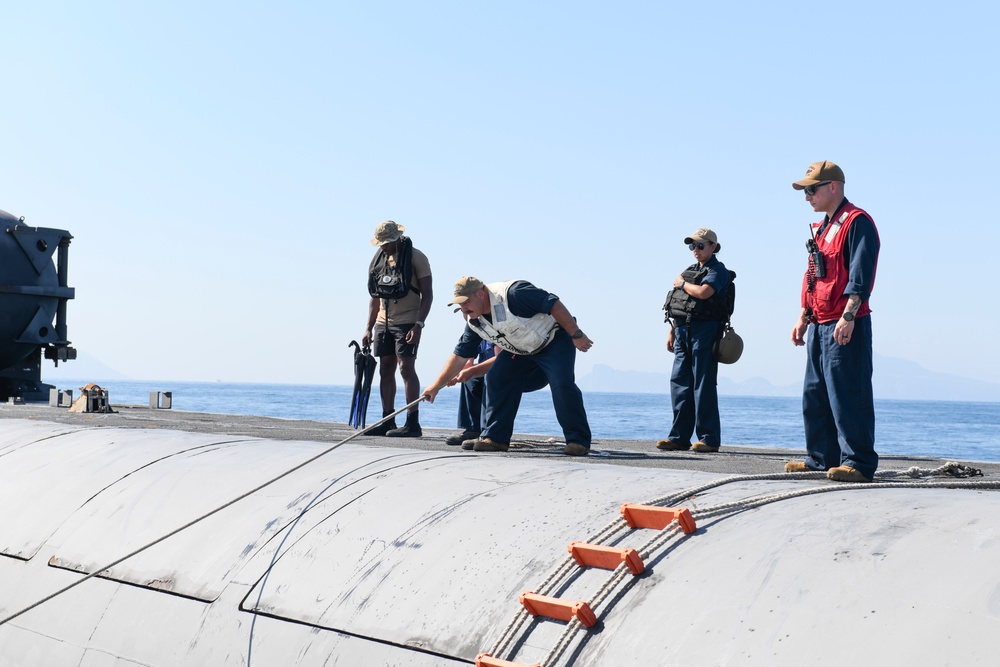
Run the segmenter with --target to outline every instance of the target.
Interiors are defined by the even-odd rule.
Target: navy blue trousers
[[[460,389],[458,417],[458,427],[466,431],[473,431],[478,432],[482,430],[483,397],[485,385],[484,377],[475,377],[461,384]]]
[[[554,338],[545,348],[533,355],[514,355],[502,350],[486,376],[483,417],[486,422],[481,437],[502,443],[509,443],[513,432],[514,422],[522,395],[549,385],[557,420],[562,428],[566,442],[590,447],[592,438],[581,392],[575,382],[575,363],[576,349],[569,335],[560,328]]]
[[[807,357],[803,393],[803,412],[807,454],[806,465],[819,471],[842,465],[849,465],[870,479],[878,467],[878,456],[875,450],[875,416],[872,383],[873,364],[871,316],[856,319],[850,343],[842,346],[832,339],[836,321],[822,324],[810,324],[807,337]]]
[[[683,445],[691,444],[692,435],[696,433],[698,440],[709,445],[721,445],[721,430],[717,388],[718,364],[712,357],[712,347],[721,335],[722,323],[718,321],[695,321],[675,328],[674,352],[675,356],[671,377],[671,396],[673,411],[673,422],[668,439]]]

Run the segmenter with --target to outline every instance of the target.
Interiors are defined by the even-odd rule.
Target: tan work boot
[[[859,471],[848,465],[842,465],[837,467],[832,468],[827,471],[827,478],[834,481],[862,483],[871,482],[872,480],[866,477]]]
[[[564,450],[564,454],[572,456],[587,456],[590,452],[590,448],[577,443],[567,443]]]
[[[479,438],[474,440],[469,440],[463,443],[462,447],[465,449],[467,444],[472,443],[471,449],[478,452],[506,452],[509,448],[509,443],[503,443],[495,442],[488,438]]]
[[[720,448],[719,445],[710,445],[705,443],[701,441],[696,441],[698,442],[693,443],[691,447],[692,451],[697,452],[707,453],[718,452]]]
[[[668,439],[664,440],[661,440],[656,443],[656,448],[665,451],[685,451],[690,449],[690,445],[683,445],[675,441]]]
[[[810,468],[803,462],[797,461],[792,462],[785,463],[784,472],[789,473],[817,472]]]

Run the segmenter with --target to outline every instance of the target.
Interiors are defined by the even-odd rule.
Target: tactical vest
[[[674,288],[668,294],[663,308],[666,312],[665,321],[672,317],[679,324],[694,320],[708,320],[727,321],[733,313],[735,304],[735,283],[736,273],[728,269],[731,279],[729,285],[721,292],[717,292],[707,299],[698,299],[690,295],[683,289]],[[709,270],[706,266],[701,268],[695,264],[680,274],[686,282],[701,285]]]
[[[419,294],[418,289],[412,285],[413,272],[412,265],[412,259],[413,249],[412,242],[408,237],[402,236],[398,239],[397,254],[397,260],[395,265],[390,264],[388,255],[380,249],[376,253],[370,265],[368,285],[370,296],[382,299],[399,299],[403,297],[412,289]]]

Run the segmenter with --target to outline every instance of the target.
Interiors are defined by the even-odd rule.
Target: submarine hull
[[[330,444],[150,429],[105,428],[9,418],[0,438],[0,580],[0,665],[409,665],[473,664],[483,652],[524,665],[703,665],[996,664],[990,640],[1000,625],[1000,495],[986,487],[846,485],[795,476],[729,476],[706,472],[595,465],[586,461],[419,451],[349,443],[325,454]],[[671,496],[697,520],[693,531],[625,526],[621,504],[660,506]],[[642,573],[577,564],[568,546],[604,535],[609,546],[642,554]],[[520,595],[539,591],[569,603],[587,602],[596,622],[589,629],[578,621],[527,615]]]

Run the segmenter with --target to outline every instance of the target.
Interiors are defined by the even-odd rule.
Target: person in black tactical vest
[[[701,228],[684,240],[697,260],[675,279],[664,307],[670,328],[666,348],[675,355],[671,378],[671,395],[673,414],[672,427],[667,438],[656,443],[658,449],[668,451],[692,450],[699,452],[718,452],[720,445],[721,430],[717,388],[718,362],[713,354],[713,347],[722,335],[723,325],[731,312],[729,298],[734,275],[715,257],[721,248],[715,232],[707,228]],[[697,434],[697,441],[691,443],[692,434]]]
[[[415,366],[418,345],[433,300],[431,270],[427,257],[412,245],[412,241],[402,234],[406,228],[390,220],[379,223],[370,244],[379,248],[369,267],[368,289],[371,297],[367,325],[362,340],[363,347],[374,343],[373,353],[379,360],[379,376],[380,394],[384,417],[395,411],[394,404],[396,389],[395,371],[398,364],[408,405],[420,397],[420,385]],[[367,432],[367,435],[385,435],[391,437],[418,437],[422,435],[417,407],[413,407],[407,412],[406,423],[397,429],[394,418]]]

